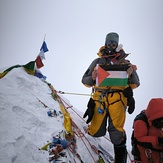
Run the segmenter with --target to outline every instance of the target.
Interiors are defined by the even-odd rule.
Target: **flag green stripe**
[[[101,82],[99,86],[126,86],[128,82],[128,79],[126,78],[107,78],[105,79]]]

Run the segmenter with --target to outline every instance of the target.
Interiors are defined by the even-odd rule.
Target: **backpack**
[[[149,127],[149,126],[147,118],[145,112],[145,110],[143,110],[135,117],[133,125],[133,131],[131,136],[131,140],[132,150],[131,152],[134,157],[135,160],[139,160],[140,162],[140,153],[137,146],[139,144],[137,140],[134,136],[134,125],[135,121],[140,120],[144,121],[146,124],[148,129]]]

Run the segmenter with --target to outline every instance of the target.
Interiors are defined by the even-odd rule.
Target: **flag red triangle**
[[[38,56],[35,61],[36,61],[36,65],[38,69],[44,66],[44,64],[42,62],[40,55],[38,55]]]
[[[106,71],[99,66],[98,67],[97,73],[98,75],[98,85],[100,85],[100,84],[104,79],[110,75],[109,72]]]

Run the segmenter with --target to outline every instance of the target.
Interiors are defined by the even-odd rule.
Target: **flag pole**
[[[42,44],[44,43],[46,36],[46,35],[45,33]],[[36,60],[39,55],[41,53],[39,52],[36,58]]]
[[[44,37],[43,42],[45,41],[46,35],[45,33]]]
[[[42,46],[44,42],[46,37],[46,35],[45,33],[42,44]],[[38,57],[40,53],[41,52],[39,52]]]
[[[40,54],[43,53],[41,51],[43,50],[41,50],[44,43],[45,41],[46,35],[45,33],[43,40],[40,51],[35,60],[36,66],[38,69],[44,66],[44,64],[42,62],[43,58],[44,60],[45,58],[44,54]]]

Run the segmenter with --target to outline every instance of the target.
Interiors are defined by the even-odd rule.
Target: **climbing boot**
[[[127,153],[126,146],[125,145],[121,146],[114,145],[115,160],[115,162],[113,163],[127,163]]]

